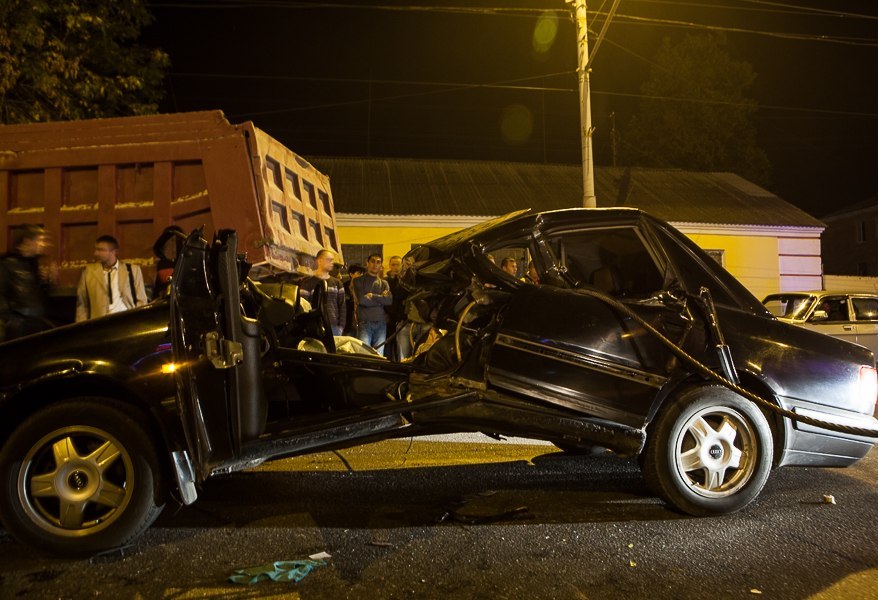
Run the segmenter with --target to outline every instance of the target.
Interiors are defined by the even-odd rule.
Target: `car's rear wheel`
[[[0,453],[0,516],[9,532],[18,540],[54,554],[70,556],[81,556],[124,545],[141,533],[155,520],[163,507],[164,500],[160,495],[160,470],[153,443],[140,424],[120,406],[103,399],[80,399],[53,405],[33,415],[14,431]]]
[[[770,472],[773,453],[773,442],[770,427],[761,411],[753,404],[726,388],[715,386],[701,386],[686,390],[662,410],[650,430],[642,463],[644,477],[654,492],[676,508],[692,515],[701,516],[730,513],[744,508],[758,496]]]

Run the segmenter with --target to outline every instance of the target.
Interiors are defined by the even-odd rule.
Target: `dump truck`
[[[240,249],[248,253],[248,261],[269,271],[308,272],[319,249],[326,247],[341,255],[329,179],[310,163],[250,123],[230,124],[221,111],[198,112],[19,125],[0,126],[0,249],[10,249],[13,230],[27,223],[45,226],[55,242],[45,263],[57,265],[56,295],[72,299],[82,266],[92,261],[95,238],[108,233],[119,239],[122,260],[142,265],[146,282],[151,282],[154,274],[153,244],[166,226],[177,225],[187,232],[204,225],[207,238],[219,229],[237,229]]]

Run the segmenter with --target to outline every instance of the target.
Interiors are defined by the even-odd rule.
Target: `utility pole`
[[[588,62],[589,64],[588,42],[586,14],[586,0],[565,0],[567,4],[572,4],[574,8],[574,18],[577,30],[578,54],[577,72],[578,76],[580,105],[581,145],[583,169],[583,207],[592,208],[596,207],[596,200],[594,182],[594,168],[592,144],[593,129],[591,119],[590,87]]]

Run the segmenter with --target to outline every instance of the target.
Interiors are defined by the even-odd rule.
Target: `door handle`
[[[843,328],[844,331],[853,331],[854,327],[851,325],[844,325]]]

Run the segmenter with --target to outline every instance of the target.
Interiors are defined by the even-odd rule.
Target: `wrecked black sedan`
[[[599,446],[638,460],[653,491],[678,510],[700,516],[740,510],[757,496],[775,465],[848,466],[864,456],[878,438],[873,413],[878,393],[874,356],[867,349],[780,322],[731,276],[674,228],[635,209],[573,209],[539,214],[524,211],[486,222],[412,250],[404,285],[409,289],[408,315],[425,335],[414,361],[399,364],[351,350],[350,341],[332,336],[319,291],[305,310],[294,285],[252,282],[232,231],[223,231],[210,243],[193,232],[178,260],[170,300],[0,345],[0,518],[14,538],[57,554],[82,555],[125,544],[149,526],[168,499],[194,503],[200,485],[213,475],[248,468],[266,460],[396,437],[454,431],[471,431],[545,439],[570,452]],[[505,256],[533,266],[525,280],[495,266]]]

